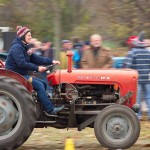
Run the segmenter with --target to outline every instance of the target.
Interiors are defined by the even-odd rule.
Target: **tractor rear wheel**
[[[132,146],[137,140],[139,136],[140,132],[140,123],[135,113],[129,108],[125,106],[116,104],[116,105],[109,106],[103,109],[97,116],[95,120],[94,127],[95,134],[97,139],[100,143],[103,146],[110,149],[126,149]]]
[[[0,79],[0,149],[3,150],[12,150],[17,148],[25,142],[28,138],[32,132],[34,128],[36,119],[36,109],[32,96],[27,90],[25,87],[15,80],[7,77],[1,76]]]

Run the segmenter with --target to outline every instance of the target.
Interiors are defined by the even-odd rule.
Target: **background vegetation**
[[[11,27],[15,31],[17,25],[29,26],[32,30],[33,36],[41,40],[45,37],[49,38],[51,40],[58,42],[62,39],[68,39],[77,36],[86,41],[92,33],[98,33],[102,35],[105,41],[110,41],[114,43],[112,47],[118,47],[118,45],[124,46],[126,39],[131,35],[137,35],[141,31],[145,31],[145,35],[148,39],[150,36],[150,0],[95,0],[41,0],[0,0],[0,26],[7,26]]]

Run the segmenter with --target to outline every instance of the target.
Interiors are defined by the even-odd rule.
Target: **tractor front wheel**
[[[129,108],[125,106],[116,104],[118,105],[115,105],[109,106],[102,110],[100,114],[97,115],[94,125],[94,129],[97,140],[99,141],[101,145],[107,148],[112,149],[126,149],[132,146],[137,140],[139,136],[140,132],[140,123],[135,113]]]

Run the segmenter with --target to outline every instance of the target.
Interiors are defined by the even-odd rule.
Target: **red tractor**
[[[34,128],[41,128],[51,126],[59,129],[66,128],[76,128],[80,131],[87,127],[94,128],[95,135],[100,144],[104,147],[111,149],[130,148],[137,140],[140,133],[140,123],[136,115],[140,107],[136,104],[137,86],[138,75],[135,70],[127,69],[113,69],[91,70],[80,70],[71,68],[71,53],[68,53],[68,70],[52,70],[47,77],[49,83],[53,88],[53,92],[51,98],[55,106],[65,105],[64,110],[55,115],[48,115],[43,111],[43,107],[39,101],[36,93],[33,89],[32,86],[25,78],[18,74],[11,71],[6,70],[2,67],[0,70],[0,150],[8,150],[15,149],[22,145],[27,140]]]

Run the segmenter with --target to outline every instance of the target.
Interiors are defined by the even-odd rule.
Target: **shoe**
[[[59,112],[64,109],[65,106],[64,105],[60,107],[54,107],[54,109],[52,111],[48,112],[47,113],[47,114],[52,115],[53,115]]]

